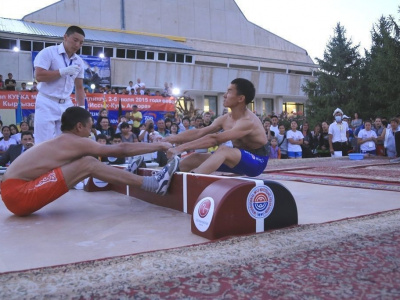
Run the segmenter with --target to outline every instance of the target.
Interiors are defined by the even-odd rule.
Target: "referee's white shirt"
[[[50,82],[38,82],[38,89],[42,94],[61,99],[69,99],[74,87],[74,82],[75,78],[84,78],[84,73],[85,65],[82,59],[75,53],[70,59],[65,50],[63,43],[59,45],[47,47],[39,52],[34,61],[34,67],[39,67],[46,70],[57,70],[72,65],[79,65],[81,69],[77,76],[66,76]]]
[[[335,121],[329,126],[328,134],[331,134],[332,136],[332,143],[339,142],[347,142],[347,136],[346,134],[349,129],[348,124],[347,122],[343,121],[340,124]]]

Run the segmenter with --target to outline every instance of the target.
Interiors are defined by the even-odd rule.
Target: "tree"
[[[366,76],[365,80],[366,92],[364,96],[366,100],[364,105],[365,109],[372,117],[381,116],[390,118],[400,113],[400,31],[398,25],[392,16],[386,17],[381,16],[378,23],[373,26],[371,33],[372,37],[372,44],[370,52],[366,52],[366,59],[365,70]]]
[[[306,115],[309,122],[314,123],[332,120],[332,113],[338,107],[342,109],[346,115],[353,111],[357,111],[356,102],[357,97],[360,93],[360,83],[363,61],[358,52],[359,45],[353,46],[351,41],[346,38],[346,29],[338,23],[334,30],[334,34],[328,43],[324,53],[324,59],[316,58],[320,68],[315,74],[317,79],[314,81],[307,80],[305,85],[302,88],[309,98],[306,104]]]

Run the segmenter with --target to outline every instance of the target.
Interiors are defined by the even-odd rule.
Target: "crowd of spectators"
[[[400,155],[400,115],[393,117],[389,120],[385,118],[379,117],[364,120],[355,112],[352,119],[346,115],[338,108],[333,112],[333,121],[327,120],[313,125],[313,127],[304,119],[299,125],[296,120],[292,120],[288,127],[288,122],[285,118],[279,122],[277,115],[272,115],[267,117],[262,120],[269,143],[270,159],[279,158],[283,159],[290,158],[306,158],[340,156],[346,156],[350,153],[363,153],[364,155],[379,156],[386,156],[396,160]],[[275,131],[277,126],[278,132]]]

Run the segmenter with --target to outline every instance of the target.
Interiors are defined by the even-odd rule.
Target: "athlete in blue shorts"
[[[169,149],[167,153],[168,158],[189,150],[208,148],[218,146],[218,149],[213,153],[193,153],[181,160],[180,165],[180,170],[186,172],[193,172],[203,174],[209,174],[215,171],[220,171],[231,172],[239,174],[244,174],[248,176],[257,176],[263,172],[266,167],[268,160],[266,148],[267,142],[267,137],[261,122],[256,115],[247,108],[247,104],[254,100],[255,93],[255,89],[253,84],[248,79],[238,78],[232,81],[228,87],[227,91],[224,95],[224,107],[230,108],[230,112],[215,119],[209,126],[198,129],[189,130],[176,135],[170,135],[162,140],[169,142],[178,146]],[[224,144],[231,140],[233,147],[229,147]]]

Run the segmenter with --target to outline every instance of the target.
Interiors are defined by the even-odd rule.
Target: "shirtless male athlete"
[[[255,95],[255,89],[253,84],[248,80],[241,78],[237,78],[232,81],[224,95],[224,106],[230,108],[231,112],[219,117],[213,121],[211,125],[200,129],[188,130],[177,135],[171,135],[162,140],[174,144],[179,145],[167,151],[168,158],[188,150],[219,146],[217,150],[213,153],[194,153],[183,159],[180,163],[179,167],[181,171],[187,172],[192,171],[196,173],[209,174],[215,171],[229,172],[251,176],[257,176],[263,172],[266,167],[268,160],[266,145],[267,139],[262,123],[254,113],[247,109],[246,105],[252,101]],[[224,142],[232,141],[233,148],[223,145]]]
[[[61,129],[63,133],[59,136],[51,140],[42,143],[21,154],[10,166],[4,175],[1,190],[2,199],[9,210],[16,215],[21,216],[29,215],[55,200],[84,179],[91,176],[113,184],[123,184],[141,188],[147,191],[155,192],[162,195],[166,193],[171,177],[178,167],[179,159],[175,158],[155,175],[143,177],[124,170],[107,165],[94,157],[127,157],[170,148],[172,144],[166,143],[123,143],[112,145],[103,145],[88,138],[91,132],[92,122],[90,113],[81,107],[69,107],[63,114],[61,120]],[[138,165],[132,167],[136,170]]]

